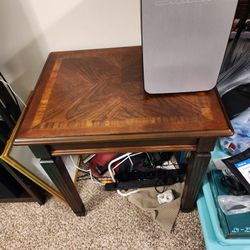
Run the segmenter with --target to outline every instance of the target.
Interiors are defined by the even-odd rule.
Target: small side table
[[[182,201],[182,210],[188,211],[193,209],[199,188],[210,159],[210,153],[218,136],[227,136],[232,135],[232,128],[223,110],[216,90],[194,93],[155,95],[149,95],[144,91],[141,47],[132,47],[90,50],[80,51],[54,52],[49,55],[45,65],[19,127],[14,143],[16,145],[28,145],[36,156],[41,159],[41,165],[53,181],[72,209],[78,215],[85,215],[85,209],[82,201],[61,159],[60,155],[70,155],[87,153],[161,151],[191,151],[192,155],[187,170],[187,174]]]

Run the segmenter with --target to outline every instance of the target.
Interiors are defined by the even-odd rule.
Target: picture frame
[[[39,159],[36,158],[28,146],[17,146],[13,145],[13,142],[20,123],[24,112],[23,112],[12,132],[1,155],[0,154],[0,159],[2,160],[31,180],[39,186],[45,190],[53,196],[65,202],[66,202],[64,198],[52,181],[47,174],[40,164]],[[66,156],[62,158],[69,173],[74,183],[75,183],[78,169],[75,164],[79,167],[80,162],[80,158],[77,154],[77,156]]]

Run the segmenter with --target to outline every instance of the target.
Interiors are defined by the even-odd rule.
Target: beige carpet
[[[86,217],[76,217],[70,209],[63,203],[54,198],[49,199],[43,207],[35,203],[0,203],[0,249],[12,250],[19,249],[88,249],[125,249],[141,249],[145,250],[150,249],[156,250],[161,249],[169,250],[176,249],[204,249],[204,244],[197,211],[190,213],[180,213],[173,231],[171,234],[166,234],[147,214],[128,202],[126,199],[119,196],[114,192],[104,192],[97,186],[90,181],[80,181],[78,186],[81,196],[85,202],[88,213]]]

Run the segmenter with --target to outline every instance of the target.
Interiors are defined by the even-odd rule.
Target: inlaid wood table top
[[[224,114],[216,90],[194,93],[154,95],[147,94],[144,89],[141,47],[133,47],[87,50],[83,51],[53,52],[49,56],[38,81],[35,89],[26,109],[15,139],[15,145],[28,144],[39,144],[43,141],[49,143],[72,142],[105,141],[120,140],[124,138],[130,139],[149,138],[169,138],[225,136],[233,134],[230,125]]]

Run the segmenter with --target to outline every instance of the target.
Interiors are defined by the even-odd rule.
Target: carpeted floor
[[[76,217],[72,211],[63,203],[54,198],[50,198],[43,207],[35,203],[0,203],[0,249],[12,250],[17,249],[21,250],[24,249],[51,249],[114,249],[141,249],[145,250],[150,249],[156,250],[161,249],[169,250],[176,249],[204,249],[204,243],[200,227],[197,210],[191,213],[180,213],[177,219],[173,232],[170,234],[164,233],[161,229],[147,214],[128,202],[127,199],[119,196],[114,192],[104,192],[97,186],[90,181],[82,181],[78,183],[78,188],[86,206],[88,212],[86,217]]]

